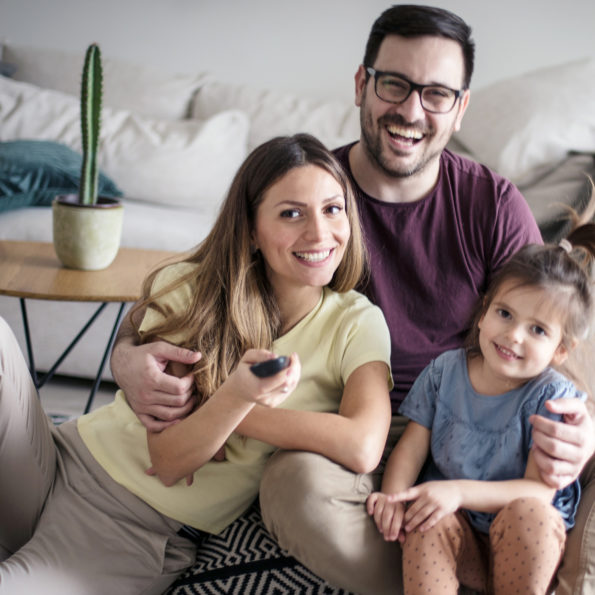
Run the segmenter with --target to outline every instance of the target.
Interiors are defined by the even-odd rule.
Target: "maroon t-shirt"
[[[371,274],[369,283],[361,288],[383,311],[391,333],[392,347],[391,359],[395,388],[391,394],[393,413],[406,395],[415,379],[430,360],[449,349],[460,347],[468,330],[471,314],[479,298],[485,291],[492,274],[510,255],[527,243],[542,243],[540,232],[525,200],[515,186],[483,166],[445,150],[441,157],[439,178],[436,187],[424,198],[412,203],[387,203],[368,196],[355,183],[347,160],[351,144],[335,150],[335,154],[348,172],[355,186],[364,236],[370,255]]]

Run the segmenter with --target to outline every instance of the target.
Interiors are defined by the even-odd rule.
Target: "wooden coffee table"
[[[88,412],[98,388],[126,303],[137,301],[141,296],[142,283],[147,274],[158,265],[182,254],[176,252],[121,248],[113,263],[106,269],[98,271],[84,271],[68,269],[61,265],[51,243],[12,241],[0,241],[0,295],[14,296],[20,299],[30,369],[36,387],[40,388],[55,374],[62,362],[101,313],[109,302],[119,302],[120,306],[93,385],[84,410]],[[98,308],[47,373],[40,377],[36,370],[26,307],[26,298],[43,300],[89,302],[100,302]]]

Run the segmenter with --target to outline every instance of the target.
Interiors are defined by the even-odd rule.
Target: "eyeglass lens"
[[[405,101],[410,94],[413,86],[406,80],[394,75],[381,74],[376,78],[376,92],[380,98],[388,102],[399,103]],[[456,92],[446,87],[438,86],[424,86],[420,91],[421,103],[423,108],[429,111],[443,113],[450,111],[454,105],[457,97]]]

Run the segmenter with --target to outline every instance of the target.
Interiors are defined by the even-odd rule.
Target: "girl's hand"
[[[402,526],[405,509],[405,504],[402,502],[397,502],[391,499],[391,495],[380,492],[374,492],[368,497],[366,505],[368,514],[373,517],[377,527],[386,541],[398,541],[403,544],[405,538],[405,534]]]
[[[241,399],[250,403],[254,403],[268,407],[275,407],[281,403],[293,392],[300,378],[301,370],[299,359],[296,353],[291,355],[289,366],[271,377],[260,378],[251,372],[250,368],[253,364],[277,357],[271,351],[251,349],[246,352],[238,364],[237,368],[232,372],[225,382],[226,388]]]
[[[457,481],[431,481],[410,488],[389,497],[395,502],[412,502],[406,510],[404,521],[404,529],[407,534],[417,529],[422,532],[430,529],[438,523],[443,517],[454,512],[460,508],[462,501],[462,495]]]

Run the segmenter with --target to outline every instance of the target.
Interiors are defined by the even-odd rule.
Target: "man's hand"
[[[120,341],[114,348],[111,359],[112,372],[119,387],[123,389],[129,404],[145,427],[150,431],[157,432],[189,414],[194,407],[194,379],[191,373],[179,378],[164,371],[170,361],[192,366],[201,358],[200,353],[181,348],[162,341],[137,346],[128,341]]]
[[[561,489],[576,479],[584,466],[595,450],[595,430],[593,422],[587,410],[585,403],[578,399],[559,399],[551,401],[546,401],[546,407],[550,412],[563,415],[564,422],[557,422],[538,415],[532,415],[529,419],[533,427],[533,443],[532,452],[542,480],[551,487]]]

